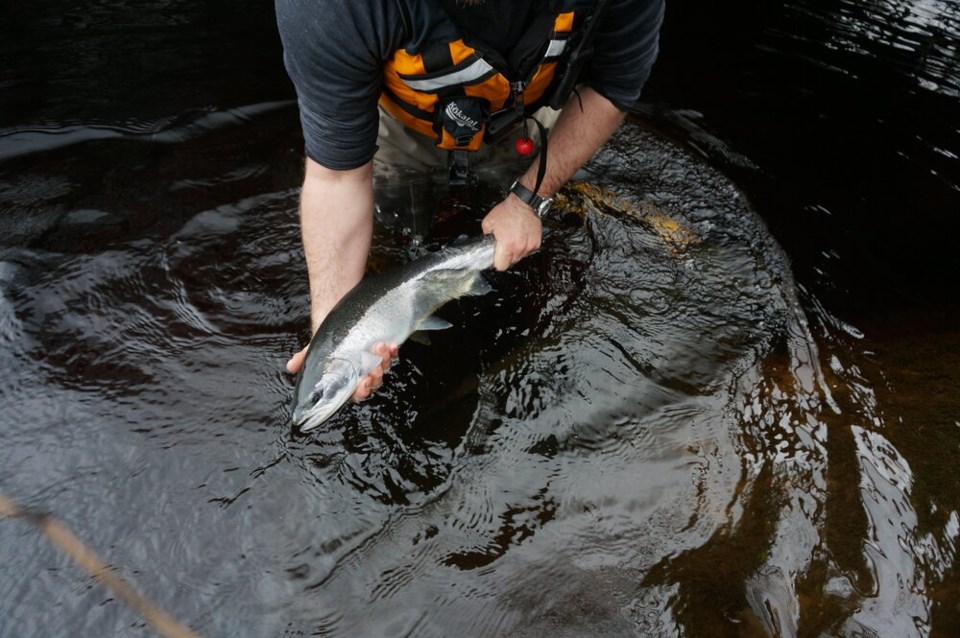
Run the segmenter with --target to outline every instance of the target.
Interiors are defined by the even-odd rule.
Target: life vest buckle
[[[523,119],[524,113],[514,108],[507,108],[492,114],[487,127],[485,140],[489,143],[496,143],[505,138],[516,129]]]
[[[526,114],[524,104],[524,93],[527,83],[522,81],[511,82],[511,89],[512,105],[494,113],[490,116],[485,135],[485,140],[489,143],[496,143],[508,136],[523,121]]]

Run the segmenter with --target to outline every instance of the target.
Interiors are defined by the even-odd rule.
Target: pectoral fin
[[[484,295],[492,291],[492,288],[482,274],[478,274],[472,283],[472,284],[466,295],[470,295],[479,296]]]
[[[382,361],[381,357],[371,352],[363,352],[361,355],[361,368],[362,376],[365,376],[369,374],[374,370],[381,365]]]

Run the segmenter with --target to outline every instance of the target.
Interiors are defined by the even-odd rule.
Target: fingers
[[[359,382],[358,386],[351,398],[352,401],[359,402],[364,400],[369,397],[373,390],[372,389],[369,377],[365,377]]]
[[[498,271],[503,271],[509,268],[513,264],[512,256],[508,252],[506,246],[498,243],[495,247],[493,267]]]
[[[495,248],[494,261],[494,268],[499,271],[503,271],[509,268],[514,263],[513,256],[508,250],[505,243],[498,243]]]
[[[520,238],[513,242],[502,240],[498,237],[494,255],[494,268],[500,271],[506,270],[527,256],[540,248],[540,235],[536,234]]]
[[[381,357],[381,365],[373,370],[370,374],[361,379],[351,399],[356,402],[362,401],[366,399],[382,385],[384,375],[390,368],[393,360],[398,356],[399,346],[395,344],[388,344],[384,342],[379,342],[374,347],[372,352]]]
[[[392,364],[393,359],[398,356],[398,346],[394,344],[393,345],[383,342],[379,342],[374,347],[373,351],[377,356],[381,357],[381,368],[383,373],[389,370]]]
[[[379,389],[383,382],[383,377],[385,372],[383,367],[380,367],[373,370],[366,378],[370,387],[371,392]]]
[[[494,234],[494,227],[495,225],[490,215],[488,215],[481,221],[481,229],[484,234]]]
[[[509,198],[496,206],[486,215],[481,224],[484,234],[493,234],[496,238],[493,266],[498,270],[505,270],[525,257],[540,248],[542,237],[542,226],[539,218],[527,205],[514,198]]]
[[[302,367],[306,355],[307,347],[305,347],[299,352],[293,355],[286,365],[287,373],[293,374],[297,374]]]
[[[383,368],[381,367],[374,370],[360,381],[351,399],[356,402],[362,401],[368,398],[376,390],[382,385],[384,372]]]

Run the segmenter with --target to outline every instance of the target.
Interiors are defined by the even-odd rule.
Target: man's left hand
[[[496,239],[494,266],[497,270],[504,270],[540,248],[542,236],[542,228],[541,221],[534,210],[514,195],[510,194],[503,201],[492,209],[481,222],[484,234],[493,234]]]

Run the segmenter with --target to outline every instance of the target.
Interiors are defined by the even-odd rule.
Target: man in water
[[[363,276],[373,231],[375,152],[391,149],[393,158],[406,152],[415,166],[446,161],[451,181],[469,181],[471,156],[513,133],[518,153],[530,153],[529,116],[542,106],[562,109],[531,165],[515,179],[506,197],[483,217],[482,231],[496,237],[495,267],[503,271],[541,246],[541,216],[549,207],[552,196],[603,144],[623,120],[626,110],[638,99],[657,53],[664,0],[275,0],[286,68],[297,90],[307,158],[301,197],[301,230],[309,277],[312,329],[316,331],[326,314]],[[378,344],[376,351],[383,366],[361,381],[353,398],[360,401],[377,388],[397,349],[389,344]],[[303,364],[305,349],[288,361],[287,370],[295,374]]]

